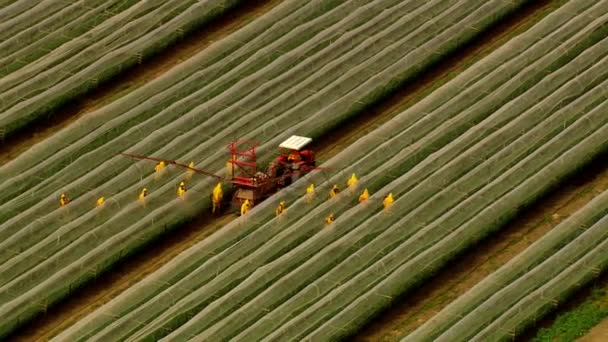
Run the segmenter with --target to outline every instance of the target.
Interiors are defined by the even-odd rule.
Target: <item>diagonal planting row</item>
[[[0,311],[5,318],[2,328],[7,331],[42,308],[43,303],[53,303],[69,293],[71,288],[85,281],[165,230],[182,222],[209,205],[208,193],[213,183],[208,179],[192,178],[186,201],[175,200],[175,185],[184,177],[184,173],[170,173],[157,180],[150,173],[151,165],[135,163],[115,155],[123,151],[194,161],[201,167],[219,171],[227,158],[223,147],[239,134],[266,142],[260,150],[268,154],[283,139],[294,132],[316,136],[360,111],[403,81],[410,78],[520,5],[512,1],[494,1],[482,4],[472,1],[433,1],[429,2],[376,0],[361,6],[360,1],[327,1],[286,1],[265,16],[190,60],[169,74],[103,109],[90,119],[83,119],[0,169],[7,179],[2,185],[0,234],[3,238],[1,258]],[[56,200],[59,192],[65,192],[75,199],[67,208],[57,209]],[[144,185],[152,191],[144,207],[134,199]],[[91,206],[99,195],[109,199],[101,209]]]
[[[608,8],[608,2],[579,2],[569,4],[414,107],[357,143],[328,163],[329,170],[325,176],[313,174],[260,205],[247,215],[191,249],[117,299],[65,332],[59,339],[91,338],[101,340],[110,336],[157,339],[177,328],[167,339],[185,339],[201,333],[201,340],[233,338],[258,339],[273,332],[275,338],[302,337],[318,328],[312,340],[350,332],[385,304],[377,295],[366,291],[378,283],[392,287],[393,297],[428,275],[421,259],[441,255],[435,247],[431,255],[416,245],[423,240],[427,249],[446,236],[438,245],[454,244],[434,267],[447,260],[468,238],[469,244],[496,228],[493,210],[477,213],[504,194],[503,203],[528,203],[548,187],[547,183],[525,198],[511,196],[508,190],[554,161],[557,156],[578,143],[597,128],[585,124],[589,118],[604,120],[596,108],[603,103],[602,64],[608,52],[602,23]],[[334,183],[343,181],[352,171],[364,176],[359,184],[375,193],[364,207],[355,206],[358,193],[344,192],[337,200],[325,201],[324,193]],[[379,210],[379,203],[389,191],[399,197],[390,215]],[[310,203],[300,197],[309,181],[319,185],[320,195]],[[274,207],[280,199],[292,202],[285,217],[272,220]],[[418,274],[411,278],[387,275],[407,263]],[[335,212],[338,218],[330,229],[323,229],[322,217]],[[473,221],[480,233],[454,240],[450,233],[467,234]],[[554,178],[541,175],[539,179],[554,182],[572,169],[565,168]],[[605,137],[597,130],[591,146]],[[439,216],[452,225],[432,224]],[[590,155],[576,155],[580,164]],[[411,212],[400,223],[401,214]],[[350,303],[354,309],[341,311]],[[480,195],[465,201],[481,189]],[[357,281],[349,281],[359,272]],[[367,302],[353,302],[358,297]]]
[[[0,45],[0,131],[5,137],[25,127],[34,120],[48,113],[59,105],[69,102],[98,84],[159,51],[189,31],[208,22],[238,4],[239,0],[183,1],[165,1],[109,0],[79,1],[49,0],[37,5],[1,24]]]
[[[448,306],[429,321],[402,341],[487,341],[510,340],[576,290],[608,267],[608,192],[604,192],[545,236]]]

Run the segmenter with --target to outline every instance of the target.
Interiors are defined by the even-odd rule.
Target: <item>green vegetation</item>
[[[572,309],[558,315],[554,322],[552,322],[550,327],[540,329],[531,342],[567,342],[574,341],[578,338],[584,335],[597,324],[608,317],[608,287],[603,287],[596,287],[592,289],[590,297],[583,302]]]

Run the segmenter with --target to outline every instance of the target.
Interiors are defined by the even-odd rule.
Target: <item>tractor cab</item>
[[[308,165],[314,167],[315,162],[314,153],[310,150],[304,150],[304,148],[312,142],[311,138],[299,136],[294,135],[289,138],[280,144],[279,146],[281,149],[281,155],[279,158],[289,164],[292,164],[291,167],[299,168],[300,165]]]

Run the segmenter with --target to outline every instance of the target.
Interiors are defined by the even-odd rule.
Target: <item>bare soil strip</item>
[[[370,132],[415,103],[503,44],[508,40],[525,30],[564,1],[541,0],[523,8],[517,16],[508,19],[485,33],[437,65],[431,70],[422,74],[415,80],[401,87],[385,100],[355,118],[350,122],[334,128],[326,135],[313,144],[313,148],[321,162],[334,156],[355,141]],[[204,214],[194,222],[150,244],[141,252],[126,260],[113,270],[101,275],[97,280],[81,289],[78,294],[49,309],[46,314],[25,325],[10,338],[14,340],[47,340],[73,324],[79,319],[116,297],[130,286],[160,267],[177,255],[235,218],[232,214],[216,219]],[[123,81],[126,85],[117,84],[103,96],[84,101],[94,107],[100,106],[124,94],[138,85],[155,77],[153,73],[147,77],[137,78],[137,82],[128,78]],[[193,45],[184,48],[190,52],[183,57],[192,55],[209,44],[200,44],[193,38],[186,38]],[[273,0],[260,7],[256,7],[257,13],[261,13],[279,1]],[[173,59],[171,63],[157,69],[156,75],[178,63],[178,59]],[[2,160],[8,158],[7,153],[0,149],[0,165]],[[232,30],[243,25],[242,23],[231,23]],[[32,139],[25,139],[25,144],[33,144]],[[146,69],[149,63],[144,63],[141,69]],[[222,36],[219,31],[214,37]],[[249,13],[250,18],[256,14]]]
[[[581,338],[576,341],[578,342],[603,342],[608,341],[608,319],[605,319],[599,324],[595,327],[587,334]]]
[[[265,13],[283,0],[250,0],[221,16],[207,25],[187,35],[180,41],[171,46],[137,66],[133,67],[114,78],[104,83],[88,94],[64,106],[49,114],[46,118],[35,123],[28,128],[6,139],[0,139],[0,166],[15,158],[35,144],[42,141],[81,117],[127,94],[142,85],[158,77],[183,61],[193,56],[214,42],[221,39]]]

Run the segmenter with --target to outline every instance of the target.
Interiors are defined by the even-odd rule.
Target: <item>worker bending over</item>
[[[64,207],[66,205],[70,202],[69,198],[64,194],[62,193],[60,196],[59,201],[60,207]]]
[[[281,201],[275,211],[275,213],[277,217],[284,213],[286,210],[286,205],[285,201]]]
[[[180,197],[184,196],[184,195],[186,191],[186,186],[184,181],[181,181],[179,185],[177,191],[177,195]]]
[[[334,198],[340,191],[338,187],[334,184],[331,190],[330,191],[329,196],[330,198]]]
[[[100,207],[104,204],[105,200],[106,199],[102,196],[103,197],[98,198],[96,202],[96,207]]]
[[[370,196],[368,189],[366,188],[363,192],[359,197],[359,203],[362,203],[366,201]]]
[[[148,191],[147,188],[144,187],[140,193],[138,198],[140,199],[138,200],[144,200],[147,195],[148,195]]]
[[[249,200],[247,199],[246,199],[241,206],[241,216],[245,215],[251,208],[251,204]]]
[[[383,201],[383,205],[385,209],[389,209],[392,205],[394,201],[393,194],[391,193],[389,193],[385,198]]]

